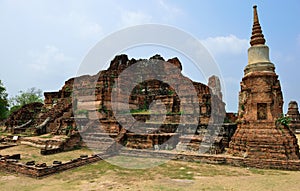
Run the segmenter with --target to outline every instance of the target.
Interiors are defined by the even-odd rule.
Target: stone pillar
[[[209,77],[208,81],[208,85],[210,89],[210,93],[211,97],[210,102],[210,109],[211,113],[210,122],[214,124],[222,124],[226,115],[225,106],[224,102],[222,100],[221,84],[219,79],[217,76],[213,75],[214,76]]]
[[[208,81],[208,85],[211,91],[211,94],[216,95],[221,101],[222,99],[221,84],[219,78],[217,76],[213,75],[214,76],[209,77]]]

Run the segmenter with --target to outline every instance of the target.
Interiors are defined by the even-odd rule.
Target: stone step
[[[83,141],[90,141],[105,142],[110,142],[114,141],[114,139],[109,137],[83,137]]]
[[[93,132],[89,132],[87,133],[83,133],[84,136],[89,136],[98,137],[102,137],[106,136],[115,137],[119,134],[115,133],[103,133],[99,132],[91,133]]]
[[[115,141],[105,142],[98,141],[88,140],[83,140],[83,141],[87,147],[95,150],[104,151],[108,149],[114,142]]]

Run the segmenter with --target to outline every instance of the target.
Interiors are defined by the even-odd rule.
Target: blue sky
[[[212,55],[220,68],[225,85],[224,90],[226,106],[228,111],[237,111],[239,84],[243,75],[243,70],[247,63],[247,50],[251,33],[253,12],[252,6],[257,3],[260,21],[270,52],[271,61],[275,64],[277,73],[281,82],[285,104],[285,111],[289,100],[295,100],[300,102],[300,89],[298,84],[300,80],[300,21],[300,1],[296,0],[284,1],[249,1],[231,0],[225,1],[207,0],[173,1],[165,0],[140,1],[136,0],[120,1],[113,0],[109,1],[64,1],[54,0],[50,1],[16,0],[0,0],[0,41],[1,63],[0,78],[6,87],[10,96],[14,95],[19,91],[34,87],[47,91],[58,91],[66,80],[76,75],[78,69],[82,61],[90,49],[99,41],[112,33],[130,26],[149,23],[164,24],[178,28],[192,35],[205,45]],[[159,49],[149,49],[144,52],[138,51],[128,51],[130,57],[137,57],[142,56],[147,58],[159,52],[165,58],[176,56],[181,57],[173,52]],[[182,57],[182,62],[185,74],[206,84],[207,80],[188,70],[188,65]]]

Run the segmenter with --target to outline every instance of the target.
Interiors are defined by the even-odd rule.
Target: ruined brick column
[[[297,139],[289,127],[276,123],[276,120],[282,116],[283,97],[282,94],[279,80],[275,72],[275,65],[269,61],[269,48],[265,44],[265,39],[260,26],[256,6],[254,6],[254,22],[252,30],[252,34],[250,42],[251,46],[248,50],[248,63],[244,70],[244,76],[241,83],[241,90],[239,94],[238,125],[237,129],[230,143],[228,153],[237,156],[260,159],[269,159],[290,160],[299,159],[299,148],[297,143]]]
[[[288,110],[287,115],[290,119],[291,117],[291,122],[290,126],[294,131],[294,132],[298,133],[300,130],[300,116],[298,108],[298,105],[296,101],[290,101],[288,106]]]

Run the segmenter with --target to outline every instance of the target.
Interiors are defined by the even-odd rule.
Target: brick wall
[[[0,160],[0,169],[6,171],[14,173],[23,174],[31,177],[35,177],[35,178],[53,174],[74,168],[92,163],[102,160],[104,158],[108,157],[108,155],[102,155],[101,157],[97,155],[95,155],[88,157],[84,158],[80,158],[74,159],[68,162],[60,164],[45,167],[41,167],[31,166],[9,160],[3,159],[5,160]]]

